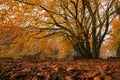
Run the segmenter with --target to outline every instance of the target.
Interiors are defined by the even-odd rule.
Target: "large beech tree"
[[[115,7],[114,5],[119,1],[117,0],[105,0],[107,1],[101,0],[47,0],[43,1],[41,0],[37,0],[36,2],[33,0],[14,0],[28,5],[36,6],[36,10],[34,11],[38,12],[39,15],[36,17],[35,21],[37,21],[33,26],[33,23],[30,27],[36,28],[41,34],[41,32],[45,32],[45,34],[40,38],[42,38],[58,34],[62,34],[61,35],[66,37],[70,42],[77,54],[77,56],[81,57],[94,58],[98,58],[100,53],[100,49],[103,41],[104,41],[106,35],[109,34],[109,30],[110,24],[115,17],[119,14],[120,8],[120,7],[114,8]]]

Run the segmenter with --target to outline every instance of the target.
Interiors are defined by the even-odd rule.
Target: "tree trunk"
[[[87,57],[92,58],[92,56],[90,44],[88,40],[86,43],[86,49]]]
[[[75,50],[77,54],[76,58],[77,56],[77,59],[84,58],[92,58],[91,51],[90,52],[90,47],[86,45],[88,47],[85,48],[83,44],[79,42],[75,44],[74,45],[74,50]]]
[[[92,54],[92,58],[99,58],[100,48],[101,47],[97,47],[95,44],[97,43],[93,43]]]

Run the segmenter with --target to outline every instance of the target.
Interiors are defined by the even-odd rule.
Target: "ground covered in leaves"
[[[43,60],[32,60],[14,59],[0,59],[0,80],[120,80],[120,59],[109,59],[105,60],[99,59],[84,59],[73,61],[57,61],[51,60],[47,61]]]

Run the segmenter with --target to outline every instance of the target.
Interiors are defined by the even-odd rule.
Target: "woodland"
[[[0,0],[0,66],[0,80],[58,80],[119,80],[120,78],[120,20],[120,0]]]
[[[90,58],[97,58],[101,57],[105,58],[112,57],[120,57],[120,50],[119,52],[120,44],[120,35],[119,37],[120,31],[119,33],[120,27],[120,17],[119,19],[120,13],[120,1],[118,0],[105,0],[107,1],[101,0],[89,0],[91,1],[85,0],[44,0],[46,1],[40,0],[1,0],[0,3],[0,57],[11,57],[15,58],[26,57],[30,57],[29,55],[35,56],[39,58],[45,59],[49,58],[54,59],[69,59]]]

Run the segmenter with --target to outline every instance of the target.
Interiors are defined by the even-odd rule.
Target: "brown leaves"
[[[112,80],[114,79],[110,76],[106,76],[105,75],[104,80]]]
[[[18,77],[23,77],[29,74],[25,72],[20,72],[22,71],[18,72],[14,74],[10,77],[10,79],[14,79]]]
[[[68,72],[74,70],[74,68],[73,67],[69,67],[65,70]]]
[[[101,80],[100,76],[97,76],[92,79],[94,80]]]
[[[70,77],[72,76],[65,76],[65,80],[74,80]]]
[[[114,79],[110,76],[105,76],[104,78],[99,76],[97,76],[92,79],[94,80],[102,80],[100,79],[108,80],[112,80]]]
[[[54,69],[57,73],[59,71],[59,67],[55,67]]]
[[[118,71],[120,64],[120,60],[118,61],[114,61],[116,60],[107,63],[103,61],[96,61],[100,63],[94,63],[97,62],[93,60],[87,61],[89,60],[79,61],[64,61],[66,62],[58,61],[41,61],[23,60],[1,60],[0,58],[0,69],[2,69],[2,72],[5,72],[3,73],[0,73],[0,79],[4,79],[3,78],[7,80],[11,79],[13,80],[17,79],[21,79],[38,80],[56,80],[60,79],[65,80],[73,80],[78,79],[76,80],[86,79],[100,80],[102,79],[107,80],[111,80],[116,79],[114,80],[119,80],[119,71]],[[108,70],[113,70],[116,69],[113,73],[106,74]],[[87,68],[85,69],[80,67],[84,65]],[[100,71],[101,68],[104,71]],[[113,65],[108,65],[110,64],[115,64]],[[104,73],[104,76],[101,75]]]

